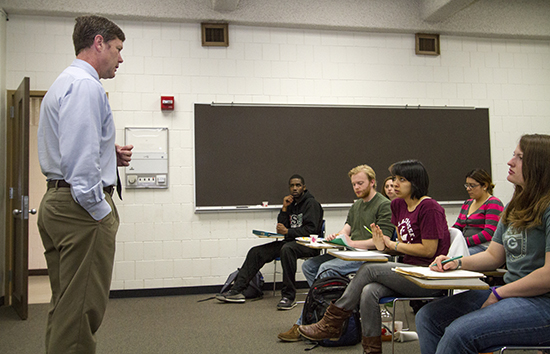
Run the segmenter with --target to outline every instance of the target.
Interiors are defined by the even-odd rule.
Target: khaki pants
[[[93,219],[88,212],[75,202],[71,195],[70,188],[49,188],[40,205],[38,217],[38,226],[44,247],[52,292],[46,332],[46,354],[95,353],[96,344],[95,335],[102,321],[108,300],[113,267],[115,248],[115,238],[119,223],[119,217],[110,195],[106,194],[106,199],[113,211],[99,222]]]

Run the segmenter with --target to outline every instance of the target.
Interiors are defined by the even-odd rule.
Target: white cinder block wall
[[[199,24],[117,21],[128,36],[122,52],[124,60],[114,80],[103,81],[114,112],[118,142],[122,144],[124,127],[168,127],[170,131],[170,188],[166,190],[126,190],[123,202],[117,201],[121,218],[112,288],[131,289],[222,284],[229,273],[241,264],[249,247],[265,242],[251,235],[251,229],[274,229],[276,212],[194,214],[193,175],[193,104],[216,102],[385,105],[471,106],[488,107],[490,113],[492,168],[496,185],[495,194],[507,203],[512,195],[512,186],[506,182],[507,162],[522,133],[550,133],[550,45],[549,41],[441,36],[441,56],[416,56],[414,52],[414,35],[237,26],[230,26],[230,46],[226,48],[201,48]],[[25,75],[31,77],[31,90],[47,90],[55,78],[74,58],[71,40],[73,18],[19,16],[13,15],[7,25],[7,89],[15,89]],[[325,211],[328,232],[338,231],[345,220],[346,211]],[[162,113],[159,108],[160,95],[175,95],[175,112]],[[458,213],[457,206],[446,207],[449,224],[453,223]],[[263,268],[267,281],[271,281],[272,265]],[[476,126],[457,126],[456,129],[475,130]],[[386,171],[377,171],[381,180],[387,175]]]

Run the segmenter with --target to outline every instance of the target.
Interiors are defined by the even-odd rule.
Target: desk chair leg
[[[396,353],[394,352],[396,337],[395,322],[396,316],[397,298],[393,300],[393,304],[392,325],[392,354]],[[401,301],[402,305],[403,305],[404,315],[406,320],[407,328],[401,330],[409,330],[410,326],[409,321],[407,314],[407,311],[405,301]]]
[[[273,281],[273,296],[275,296],[276,292],[276,283],[277,265],[277,261],[275,258],[274,262],[274,266]]]
[[[394,352],[396,337],[395,322],[396,316],[397,298],[393,300],[393,304],[392,323],[392,335],[391,339],[392,345],[392,354],[396,353]],[[405,301],[401,301],[403,306],[404,314],[406,320],[407,326],[407,331],[410,327],[409,320],[406,311]],[[406,329],[401,329],[404,330]]]

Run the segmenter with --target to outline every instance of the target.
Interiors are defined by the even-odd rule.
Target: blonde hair
[[[367,176],[369,180],[370,181],[374,180],[374,188],[376,189],[377,184],[376,179],[376,174],[375,172],[370,166],[366,165],[359,165],[350,170],[348,173],[349,178],[361,172],[364,172]]]

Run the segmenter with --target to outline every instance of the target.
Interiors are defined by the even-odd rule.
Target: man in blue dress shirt
[[[100,80],[113,78],[119,65],[123,62],[120,52],[123,48],[124,33],[116,24],[101,16],[81,16],[76,19],[73,35],[76,57],[72,64],[61,73],[45,95],[41,107],[38,135],[38,150],[41,169],[47,180],[48,189],[41,203],[38,218],[38,226],[44,246],[52,293],[52,298],[46,333],[46,353],[95,353],[96,344],[95,333],[101,324],[108,300],[115,250],[115,238],[119,223],[119,218],[112,197],[114,187],[117,183],[117,166],[127,166],[131,158],[131,146],[115,146],[115,127],[109,102]]]

